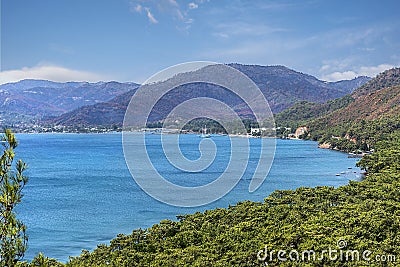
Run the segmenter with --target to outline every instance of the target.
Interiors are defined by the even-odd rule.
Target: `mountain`
[[[92,126],[104,126],[121,125],[124,117],[127,106],[131,98],[136,91],[136,88],[114,98],[110,101],[82,107],[66,113],[59,116],[53,119],[47,120],[43,123],[54,125],[75,126],[89,125]]]
[[[334,111],[318,119],[315,123],[324,124],[327,126],[334,126],[346,123],[352,123],[364,120],[369,121],[384,117],[392,117],[400,114],[400,68],[395,68],[386,71],[380,74],[376,77],[353,92],[350,96],[355,100],[342,108]]]
[[[330,114],[326,119],[327,125],[336,125],[349,122],[358,122],[364,120],[373,120],[384,117],[388,116],[389,117],[400,114],[400,86],[399,85],[380,89],[368,94],[369,95],[362,96],[358,98],[352,103],[344,108]]]
[[[1,111],[0,116],[0,120],[3,124],[16,122],[11,119],[17,115],[21,117],[38,119],[46,117],[57,116],[83,106],[90,105],[102,102],[108,101],[115,97],[138,87],[139,85],[132,83],[106,82],[89,83],[87,82],[71,82],[61,83],[43,80],[22,80],[22,81],[0,85],[0,105]]]
[[[273,113],[277,113],[291,106],[300,101],[309,101],[320,103],[343,96],[349,91],[353,91],[355,87],[368,81],[368,77],[361,77],[348,81],[344,81],[333,83],[324,82],[312,76],[295,71],[283,66],[272,66],[244,65],[235,63],[228,65],[248,75],[260,89],[268,101],[271,109]],[[149,119],[151,121],[155,121],[163,119],[174,107],[183,101],[197,97],[208,97],[220,100],[227,104],[242,116],[249,116],[249,111],[247,107],[240,98],[226,90],[217,86],[203,83],[191,83],[176,88],[164,96],[154,107]],[[71,112],[64,114],[49,122],[61,125],[84,125],[88,126],[101,125],[105,126],[115,124],[122,125],[123,115],[133,93],[130,94],[122,95],[104,103],[79,108]],[[174,83],[191,75],[195,76],[201,74],[206,74],[213,69],[209,66],[196,71],[179,74],[166,81],[159,83],[146,85],[145,89],[150,92],[159,86],[164,86],[170,83]]]
[[[356,89],[362,86],[371,80],[372,78],[365,76],[360,76],[350,80],[346,80],[334,82],[329,82],[330,86],[338,90],[340,90],[344,93],[346,94],[350,94]]]
[[[379,146],[379,142],[385,140],[390,134],[400,131],[400,68],[396,68],[385,71],[381,74],[356,90],[351,95],[347,95],[353,100],[343,107],[327,113],[322,116],[304,123],[308,128],[308,133],[307,138],[317,140],[324,145],[323,147],[336,149],[349,152],[361,151],[367,151]]]
[[[400,69],[398,68],[394,68],[383,72],[373,79],[356,90],[354,92],[352,95],[355,98],[357,98],[373,92],[379,90],[383,88],[385,88],[398,85],[400,84]]]
[[[370,81],[365,87],[356,90],[353,94],[329,102],[332,110],[328,110],[325,118],[333,118],[334,114],[351,117],[351,122],[339,123],[333,127],[323,123],[319,126],[328,137],[329,147],[355,152],[363,145],[366,149],[371,150],[370,141],[378,142],[372,154],[365,155],[356,165],[367,172],[359,181],[351,181],[346,185],[337,188],[330,186],[321,186],[314,188],[301,187],[295,190],[277,190],[265,199],[263,203],[244,201],[225,209],[218,209],[177,216],[177,220],[165,220],[146,229],[135,229],[128,235],[120,234],[107,245],[99,245],[93,252],[83,251],[79,257],[71,257],[68,266],[103,266],[106,258],[109,265],[156,266],[174,266],[178,265],[197,266],[256,266],[264,263],[275,266],[282,265],[282,260],[276,257],[268,259],[269,252],[266,248],[276,248],[284,245],[298,250],[311,247],[321,250],[337,242],[332,236],[344,237],[351,242],[352,251],[364,251],[367,243],[369,251],[377,251],[390,260],[387,266],[395,266],[395,257],[400,249],[399,242],[395,242],[399,227],[400,147],[399,91],[400,85],[392,74],[400,73],[400,69],[392,69]],[[293,108],[309,111],[329,107],[318,103],[302,102]],[[331,264],[326,259],[324,266],[356,266],[351,260]],[[36,259],[57,265],[56,260],[45,258],[39,255]],[[346,173],[353,172],[351,165],[347,171],[336,175],[346,179]],[[233,252],[227,257],[226,248]],[[293,266],[289,263],[284,266]]]
[[[329,124],[330,125],[343,123],[345,121],[358,121],[355,114],[362,119],[369,119],[379,117],[380,115],[379,108],[383,113],[392,108],[384,107],[377,107],[377,104],[382,105],[385,101],[385,95],[393,96],[392,103],[396,103],[397,97],[394,92],[388,92],[391,90],[396,90],[396,88],[388,89],[381,92],[379,94],[373,95],[375,92],[391,86],[396,86],[400,84],[400,72],[398,68],[394,68],[386,71],[378,75],[373,79],[363,76],[357,78],[349,81],[341,81],[330,84],[337,88],[341,88],[344,92],[349,90],[350,93],[340,98],[330,100],[325,103],[317,103],[305,101],[299,102],[287,109],[275,115],[276,124],[280,126],[291,126],[295,128],[308,122],[313,119],[317,119],[325,115],[334,116]],[[344,89],[347,85],[349,88],[358,86],[357,90]],[[374,106],[377,110],[373,112]],[[333,112],[337,110],[341,110],[336,113]],[[323,122],[328,124],[328,121]],[[371,116],[367,118],[370,114]]]
[[[277,126],[284,127],[290,126],[292,128],[296,128],[309,122],[310,120],[315,119],[339,109],[343,108],[347,106],[355,100],[351,95],[345,95],[343,97],[325,102],[326,103],[317,103],[305,101],[298,102],[293,106],[275,115],[275,122]]]
[[[373,120],[382,116],[390,116],[393,114],[398,114],[400,93],[398,92],[400,84],[400,68],[395,68],[386,71],[378,75],[361,86],[352,93],[337,99],[330,100],[323,104],[304,101],[298,103],[275,116],[277,124],[284,125],[293,122],[300,124],[306,124],[314,119],[320,123],[332,126],[350,122],[355,122],[363,120]]]
[[[350,80],[335,82],[328,82],[322,81],[310,75],[295,71],[283,66],[264,66],[252,65],[230,64],[230,66],[235,68],[242,72],[255,82],[264,94],[269,102],[273,113],[278,113],[300,101],[307,101],[317,103],[323,103],[329,100],[338,98],[347,94],[371,79],[371,78],[363,76]]]

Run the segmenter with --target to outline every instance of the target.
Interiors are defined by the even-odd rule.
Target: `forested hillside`
[[[313,76],[295,71],[283,66],[268,66],[233,64],[228,64],[247,75],[260,89],[268,101],[271,109],[273,113],[277,113],[291,106],[300,101],[310,101],[318,103],[322,103],[345,95],[355,90],[359,85],[364,84],[371,79],[365,76],[333,83],[329,83],[319,80]],[[149,118],[149,122],[158,122],[164,119],[173,107],[189,99],[201,97],[207,97],[220,100],[234,109],[241,117],[246,117],[250,112],[247,106],[236,95],[215,85],[203,83],[190,83],[178,87],[167,94],[160,100],[154,108],[152,114]],[[123,116],[133,93],[121,95],[104,103],[85,106],[64,114],[56,118],[45,122],[47,125],[52,124],[64,126],[101,126],[122,125]],[[186,80],[191,77],[194,81],[198,75],[213,75],[212,65],[193,72],[182,73],[162,82],[163,86],[169,83],[173,84],[180,80]],[[142,88],[151,92],[161,84],[155,83],[146,85]]]
[[[374,153],[364,156],[358,165],[368,173],[363,181],[350,181],[348,185],[337,188],[330,187],[300,188],[293,190],[279,190],[266,197],[263,203],[244,201],[225,209],[218,209],[178,216],[176,221],[165,220],[147,229],[136,229],[129,235],[119,235],[107,245],[102,243],[93,252],[85,251],[78,257],[73,258],[65,265],[73,267],[78,266],[263,266],[267,264],[273,266],[398,266],[400,250],[400,119],[396,105],[391,102],[399,87],[393,86],[365,94],[365,100],[370,99],[368,106],[372,112],[376,108],[371,104],[379,99],[382,107],[388,107],[371,120],[361,119],[357,121],[337,124],[333,127],[328,127],[314,123],[310,133],[316,138],[322,138],[337,130],[356,138],[356,145],[367,144],[373,146]],[[64,266],[39,254],[31,264],[23,263],[22,265],[37,266],[41,264],[52,266]],[[360,116],[365,116],[367,109],[359,111]],[[358,107],[357,99],[345,108],[355,105]],[[345,136],[336,140],[349,140]]]
[[[361,86],[351,94],[355,98],[356,98],[372,93],[383,88],[386,88],[398,85],[400,84],[400,68],[394,68],[383,72],[373,79]]]
[[[354,101],[353,97],[349,95],[345,96],[337,99],[331,100],[325,103],[318,103],[303,101],[297,103],[293,106],[275,115],[275,122],[277,126],[289,126],[293,128],[297,128],[298,126],[307,124],[307,122],[320,117],[347,106]]]
[[[384,72],[366,84],[355,91],[351,96],[355,100],[350,102],[347,106],[329,113],[319,118],[306,122],[306,124],[309,128],[309,137],[322,143],[329,144],[331,147],[350,152],[358,149],[365,150],[373,149],[377,142],[384,139],[384,135],[400,129],[400,68],[396,68]],[[388,87],[378,87],[380,86],[390,86]]]
[[[275,266],[398,266],[400,251],[400,163],[400,135],[398,131],[384,136],[385,140],[378,143],[374,154],[364,157],[358,164],[369,172],[368,176],[361,182],[351,182],[347,185],[335,189],[331,187],[303,188],[292,190],[276,191],[266,198],[263,203],[242,202],[225,209],[219,209],[179,216],[177,221],[164,220],[148,229],[136,229],[129,235],[119,235],[108,245],[99,245],[93,252],[83,251],[82,255],[71,260],[66,266],[260,266],[267,264]],[[39,255],[29,266],[39,266],[38,263],[48,263],[51,267],[64,265]],[[279,259],[276,253],[280,250],[287,252],[285,261]],[[336,252],[330,256],[322,252],[330,249]],[[315,251],[315,258],[305,252]],[[291,252],[292,257],[287,256]]]
[[[347,123],[356,123],[363,120],[373,120],[383,117],[392,117],[399,113],[400,107],[400,68],[395,68],[386,71],[380,74],[376,77],[358,88],[352,93],[336,99],[327,101],[326,103],[317,103],[304,101],[295,104],[294,106],[276,114],[275,118],[277,126],[291,126],[295,128],[301,125],[307,125],[314,129],[325,130],[329,130],[331,126],[341,125]]]

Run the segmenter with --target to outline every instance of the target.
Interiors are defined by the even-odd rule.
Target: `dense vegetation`
[[[306,124],[313,119],[315,119],[339,109],[343,108],[347,106],[355,100],[350,94],[345,96],[337,99],[331,100],[325,103],[315,103],[311,102],[303,101],[297,103],[292,107],[285,110],[275,115],[275,122],[278,127],[289,127],[293,129]]]
[[[378,91],[378,99],[374,96],[363,100],[358,100],[363,96],[369,96],[364,87],[362,92],[323,104],[301,103],[277,117],[279,122],[292,120],[296,123],[307,121],[310,128],[308,137],[324,142],[328,142],[342,150],[368,149],[375,148],[374,153],[365,157],[357,164],[369,173],[362,182],[352,182],[337,189],[330,187],[302,188],[294,190],[276,191],[266,198],[264,203],[242,202],[225,209],[219,209],[187,215],[178,216],[178,221],[165,220],[147,229],[137,229],[130,235],[120,235],[108,245],[100,245],[93,252],[83,251],[82,255],[71,259],[67,266],[250,266],[258,266],[266,264],[289,266],[297,265],[324,266],[397,266],[396,257],[400,251],[400,201],[400,118],[394,102],[376,118],[367,119],[370,109],[359,109],[358,119],[329,125],[325,122],[336,112],[341,112],[348,107],[370,99],[370,101],[382,100],[391,89],[379,92],[374,86],[379,83],[392,86],[396,83],[379,79],[370,83],[372,92]],[[331,249],[336,250],[344,249],[344,255],[333,261],[331,257],[321,256],[321,251]],[[317,260],[310,258],[302,258],[302,252],[311,250],[315,251]],[[286,261],[280,260],[277,254],[278,250],[284,250]],[[366,258],[361,256],[364,251],[370,251]],[[308,120],[325,114],[322,119]],[[389,77],[398,77],[391,70]],[[290,251],[296,251],[301,255],[289,254]],[[360,252],[358,261],[354,251]],[[270,257],[271,250],[275,250],[275,254]]]
[[[400,85],[384,88],[354,100],[355,101],[345,107],[320,118],[316,121],[322,126],[329,127],[347,124],[362,121],[362,120],[371,121],[385,117],[394,117],[400,113]]]
[[[385,139],[387,134],[400,129],[400,85],[381,89],[359,98],[347,106],[315,120],[308,122],[309,130],[309,134],[308,138],[324,143],[330,144],[331,148],[336,148],[348,152],[356,150],[361,150],[365,151],[373,148],[377,142]]]
[[[17,146],[17,142],[14,136],[10,130],[6,130],[4,134],[1,138],[2,152],[0,159],[0,266],[14,266],[18,260],[22,259],[27,246],[26,226],[19,220],[17,218],[15,211],[16,205],[21,202],[22,196],[22,191],[28,179],[24,174],[27,166],[23,161],[19,160],[16,162],[14,161],[15,155],[14,150]]]
[[[370,94],[364,87],[362,92],[323,105],[306,103],[297,106],[281,115],[282,121],[290,119],[300,109],[314,114],[297,114],[293,123],[305,119],[309,128],[308,138],[330,143],[334,147],[348,151],[359,149],[367,150],[374,148],[374,153],[364,156],[357,164],[369,174],[361,181],[352,181],[347,185],[337,188],[324,186],[313,188],[302,187],[295,190],[277,190],[261,202],[244,201],[230,207],[177,216],[177,221],[165,220],[147,229],[136,229],[129,235],[120,234],[107,245],[102,243],[93,252],[83,251],[80,256],[71,258],[68,263],[63,264],[39,254],[31,263],[21,262],[20,266],[223,266],[262,266],[268,265],[293,266],[398,266],[400,250],[400,117],[396,104],[396,82],[379,80],[369,82],[373,89]],[[360,107],[356,115],[350,114],[350,119],[345,121],[335,119],[336,114],[344,114],[356,107]],[[391,86],[387,88],[376,89],[375,85],[380,83]],[[388,76],[397,79],[398,68]],[[200,120],[192,123],[201,127],[205,122]],[[371,111],[370,106],[377,101],[378,105]],[[322,118],[307,120],[319,115],[323,114]],[[368,115],[376,111],[377,117]]]
[[[386,140],[388,134],[400,130],[400,116],[395,116],[393,117],[385,117],[370,121],[362,120],[359,122],[352,122],[336,126],[319,128],[317,123],[311,124],[310,131],[308,138],[319,141],[321,143],[329,143],[331,147],[339,150],[348,152],[357,151],[367,151],[373,149],[378,141]]]
[[[394,68],[383,72],[373,79],[363,85],[352,93],[353,97],[357,98],[374,92],[383,88],[386,88],[395,86],[400,85],[400,68]]]
[[[314,266],[397,266],[394,257],[400,255],[400,202],[400,132],[386,135],[386,140],[377,143],[375,153],[362,159],[359,165],[370,173],[362,182],[351,182],[347,185],[336,189],[331,187],[303,188],[292,190],[276,191],[260,203],[245,201],[225,209],[219,209],[179,216],[177,221],[164,220],[148,229],[136,229],[129,235],[120,235],[108,245],[99,245],[93,252],[83,251],[82,255],[71,260],[66,266],[260,266],[266,262],[272,265],[292,266],[296,264]],[[341,250],[336,246],[339,239],[348,243],[342,249],[344,254],[348,251],[359,251],[359,261],[356,261],[356,254],[343,259],[332,260],[327,255],[321,256],[322,250]],[[293,255],[294,262],[286,255],[287,261],[278,260],[277,250],[294,251],[300,252],[299,260]],[[318,260],[306,257],[302,261],[302,253],[309,250],[315,251]],[[60,264],[41,256],[42,263]],[[361,254],[367,250],[372,252],[364,259]],[[269,254],[272,249],[276,253],[270,261]],[[263,260],[266,249],[268,257]]]
[[[372,149],[377,142],[386,138],[385,134],[390,133],[400,128],[400,68],[393,68],[382,73],[350,94],[338,99],[332,100],[322,104],[306,102],[301,102],[275,116],[277,126],[284,127],[289,127],[293,130],[300,126],[308,126],[308,134],[303,136],[305,138],[316,140],[332,148],[348,152],[366,151]]]
[[[284,190],[276,191],[266,198],[263,203],[245,201],[225,209],[219,209],[179,216],[177,221],[164,220],[148,229],[136,229],[129,235],[119,235],[107,245],[100,245],[92,252],[84,251],[80,257],[71,258],[70,262],[64,264],[40,254],[31,262],[19,262],[18,266],[227,266],[258,266],[266,264],[288,266],[299,265],[322,266],[397,266],[396,257],[400,251],[400,202],[400,130],[384,131],[380,128],[383,140],[375,143],[376,152],[363,158],[358,164],[369,173],[365,180],[351,183],[336,189],[332,187],[301,188],[294,190]],[[13,266],[18,255],[24,255],[22,250],[19,254],[15,254],[11,264],[1,262],[3,266]],[[322,251],[330,249],[343,252],[342,257],[338,252],[329,256]],[[287,251],[285,255],[278,254],[287,261],[280,260],[277,254],[279,250]],[[18,175],[19,183],[25,181],[22,176]],[[12,144],[16,144],[15,140],[8,136]],[[366,122],[368,130],[372,124]]]

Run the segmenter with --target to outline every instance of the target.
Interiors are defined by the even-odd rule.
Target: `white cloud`
[[[213,34],[217,36],[219,35],[224,37],[227,36],[264,36],[269,35],[275,33],[286,32],[290,30],[284,28],[272,27],[265,25],[261,24],[257,24],[242,22],[235,22],[231,23],[222,23],[215,25],[216,32]]]
[[[370,52],[376,51],[376,49],[371,47],[365,47],[363,48],[359,48],[361,51]]]
[[[349,80],[350,80],[358,76],[356,72],[352,71],[345,71],[343,72],[334,72],[329,74],[322,77],[322,80],[330,81],[334,82],[332,81]]]
[[[361,75],[373,77],[380,73],[384,71],[395,67],[395,66],[388,64],[381,64],[377,66],[361,67],[359,71],[359,75]]]
[[[175,10],[177,18],[181,21],[184,21],[185,19],[185,18],[184,14],[178,9]]]
[[[134,7],[133,6],[133,10],[136,12],[141,13],[143,8],[142,5],[138,4]]]
[[[386,70],[393,68],[394,66],[390,64],[379,64],[381,65],[373,66],[362,66],[354,70],[338,71],[333,72],[325,75],[322,78],[322,80],[330,81],[349,80],[359,76],[365,76],[374,77],[378,74]],[[321,69],[321,70],[325,70],[329,68],[330,68],[330,66],[324,65]]]
[[[192,2],[188,4],[189,9],[194,9],[198,8],[198,4],[197,4],[193,2]]]
[[[12,82],[16,82],[25,79],[41,79],[55,81],[59,82],[76,81],[83,81],[94,82],[104,80],[107,78],[95,73],[84,71],[69,69],[61,66],[49,65],[38,65],[33,67],[24,67],[21,69],[9,70],[0,72],[0,84]]]
[[[169,3],[174,6],[178,7],[179,6],[177,2],[175,1],[177,0],[168,0]]]
[[[320,68],[320,70],[321,72],[326,71],[330,69],[330,65],[326,65],[328,64],[324,65]]]
[[[257,8],[265,10],[269,10],[273,11],[277,10],[288,9],[300,5],[304,6],[310,4],[304,1],[300,2],[289,3],[285,3],[282,1],[270,2],[266,1],[262,1],[260,2],[254,2],[257,4]]]
[[[193,19],[189,17],[191,10],[196,9],[202,4],[207,1],[199,1],[191,2],[187,5],[181,7],[176,0],[132,0],[128,3],[130,4],[130,9],[132,13],[140,13],[144,10],[150,23],[154,24],[158,23],[157,17],[161,14],[166,14],[171,16],[176,21],[186,24],[185,28],[191,27],[187,25],[193,23]]]
[[[147,12],[147,16],[149,20],[150,23],[154,24],[158,23],[158,22],[154,16],[151,12],[149,8],[145,8],[146,12]]]
[[[213,33],[213,35],[219,38],[225,38],[223,39],[228,38],[229,38],[229,35],[227,33],[219,32],[215,32],[217,33]]]

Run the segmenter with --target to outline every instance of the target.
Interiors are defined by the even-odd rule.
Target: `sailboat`
[[[199,136],[202,138],[209,138],[212,136],[209,134],[207,134],[207,129],[205,125],[204,128],[202,130],[202,134]]]

